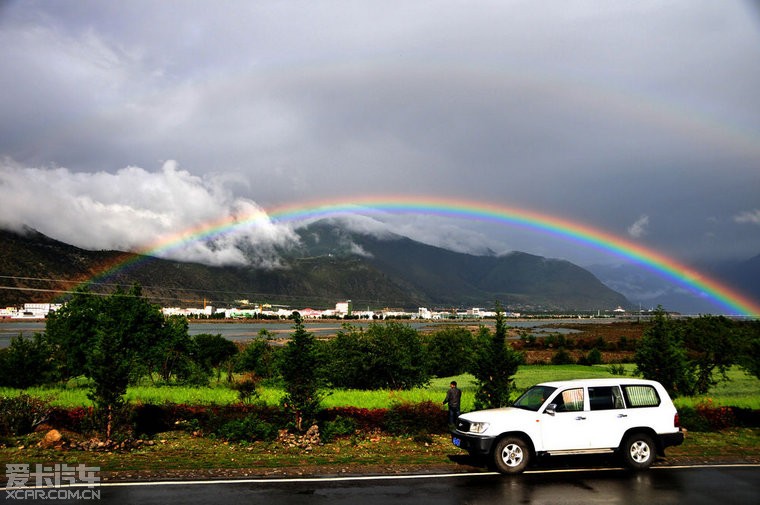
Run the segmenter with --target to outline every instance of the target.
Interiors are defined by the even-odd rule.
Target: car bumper
[[[462,449],[466,450],[472,454],[477,454],[486,455],[490,454],[495,438],[475,435],[458,431],[451,431],[453,445]]]
[[[664,449],[668,447],[681,445],[684,441],[685,437],[683,431],[679,431],[674,433],[660,434],[659,437],[661,448]]]

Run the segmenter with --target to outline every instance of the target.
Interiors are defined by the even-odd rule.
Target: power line
[[[240,298],[268,298],[274,300],[287,300],[294,304],[300,300],[305,303],[323,300],[333,303],[336,298],[328,299],[321,296],[290,295],[267,293],[236,291],[209,290],[201,288],[169,288],[158,286],[149,286],[139,285],[145,289],[171,289],[176,292],[197,293],[202,296],[203,293],[235,295]],[[83,294],[78,291],[63,289],[39,288],[12,286],[0,286],[0,290],[23,291],[53,293],[61,295],[72,294]],[[200,301],[198,296],[190,299],[179,296],[168,296],[144,295],[148,299],[156,301],[174,301],[192,303]],[[364,299],[352,297],[354,304],[371,304],[391,306],[403,303],[399,300]],[[22,280],[33,280],[57,282],[79,283],[71,280],[13,276],[0,276],[0,278]],[[92,283],[98,286],[123,286],[123,284],[109,283]],[[85,294],[97,296],[110,296],[106,293],[89,292]],[[229,300],[219,300],[209,299],[208,302],[229,303]]]

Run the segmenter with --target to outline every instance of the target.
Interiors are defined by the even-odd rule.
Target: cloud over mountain
[[[157,171],[151,172],[139,167],[127,167],[114,172],[77,173],[64,168],[35,168],[23,167],[6,159],[0,166],[0,199],[3,203],[0,225],[13,229],[28,226],[50,236],[86,249],[114,249],[134,251],[148,251],[167,258],[216,265],[253,263],[257,265],[275,264],[277,260],[276,248],[289,248],[298,241],[290,225],[273,223],[262,209],[252,200],[233,195],[227,185],[241,181],[229,180],[222,175],[195,176],[180,168],[176,162],[168,161]],[[211,233],[199,236],[188,234],[205,228]],[[231,226],[236,222],[252,221],[249,225]],[[186,234],[190,240],[183,239],[181,234]]]

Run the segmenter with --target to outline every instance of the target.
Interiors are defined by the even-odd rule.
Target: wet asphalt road
[[[662,504],[736,504],[749,505],[760,504],[760,466],[722,466],[687,468],[654,468],[647,472],[633,473],[623,470],[578,470],[538,471],[510,477],[490,474],[466,474],[443,476],[356,478],[320,478],[301,480],[259,480],[215,482],[111,484],[100,486],[100,500],[36,500],[31,497],[21,500],[5,496],[5,503],[79,503],[158,504],[264,504],[271,505],[334,504],[369,505],[436,504],[567,504],[590,505],[598,503],[657,505]]]

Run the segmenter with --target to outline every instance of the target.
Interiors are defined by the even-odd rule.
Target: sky
[[[167,235],[205,223],[313,201],[348,201],[375,196],[433,197],[486,203],[561,217],[625,239],[686,263],[745,260],[760,254],[760,14],[758,2],[699,0],[647,1],[309,1],[29,1],[0,1],[0,227],[17,229],[26,225],[57,239],[88,249],[143,250]],[[620,261],[606,252],[534,230],[427,215],[372,215],[356,221],[356,226],[394,231],[431,244],[472,253],[520,251],[569,260],[581,265]],[[274,249],[296,243],[295,223],[264,219],[256,226],[165,252],[170,257],[214,264],[237,264],[251,260],[244,251],[256,250],[255,263],[276,264]]]

